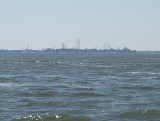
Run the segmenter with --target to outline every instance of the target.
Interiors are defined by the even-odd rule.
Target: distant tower
[[[22,46],[22,52],[23,50],[23,44]]]
[[[81,39],[77,38],[76,43],[76,49],[78,49],[79,51],[80,47],[80,40]]]
[[[28,44],[27,42],[27,46],[26,50],[28,51]]]
[[[62,49],[65,49],[65,45],[66,44],[62,43]]]

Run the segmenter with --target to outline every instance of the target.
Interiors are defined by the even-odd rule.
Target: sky
[[[63,42],[67,48],[75,48],[76,44],[76,39],[80,37],[80,45],[81,49],[90,48],[90,49],[94,48],[101,49],[106,42],[110,44],[111,48],[118,49],[122,49],[126,47],[133,50],[147,50],[160,51],[160,0],[0,0],[0,49],[25,49],[28,45],[29,49],[39,49],[50,48],[57,49],[62,47]]]

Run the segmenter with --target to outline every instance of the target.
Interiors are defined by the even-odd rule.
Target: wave
[[[127,89],[140,90],[147,90],[145,91],[149,90],[152,90],[159,89],[159,88],[153,85],[149,86],[149,85],[144,86],[136,85],[124,85],[120,87],[123,89]]]
[[[62,62],[54,62],[51,64],[58,65],[64,65],[64,63]]]
[[[12,120],[15,121],[38,121],[36,120],[41,121],[90,121],[92,120],[88,117],[84,116],[74,116],[67,114],[55,114],[53,115],[47,114],[43,115],[32,115],[21,117],[19,117]]]
[[[10,82],[7,83],[0,83],[0,87],[13,87],[24,86],[26,85],[14,83]]]
[[[155,75],[159,75],[160,73],[160,72],[144,72],[140,71],[142,72],[138,71],[133,71],[135,72],[125,72],[125,73],[133,75],[137,75],[140,74],[138,75],[142,74]]]
[[[74,97],[100,97],[103,96],[101,97],[106,96],[104,94],[100,94],[92,92],[78,92],[80,93],[75,93],[71,95]]]
[[[81,90],[79,91],[84,90],[90,90],[91,91],[95,90],[95,89],[91,87],[81,86],[75,86],[75,88],[73,89],[77,90]]]
[[[151,120],[156,119],[160,119],[160,111],[159,110],[155,110],[143,109],[139,109],[137,110],[131,110],[127,112],[124,112],[117,116],[118,118],[131,119],[153,119]]]
[[[40,96],[45,97],[43,96],[47,97],[45,96],[49,97],[53,96],[58,92],[52,91],[40,91],[36,92],[37,97],[38,96]]]

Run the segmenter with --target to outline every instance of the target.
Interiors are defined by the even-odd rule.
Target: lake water
[[[9,52],[7,53],[0,53],[0,121],[74,121],[146,121],[160,121],[160,54],[137,54],[129,53],[131,54],[99,53],[15,53]]]

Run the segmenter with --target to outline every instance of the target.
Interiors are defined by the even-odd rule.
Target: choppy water
[[[160,120],[160,54],[115,54],[93,53],[0,53],[0,120],[3,121],[73,121],[133,121],[137,120],[142,121],[151,121]]]

